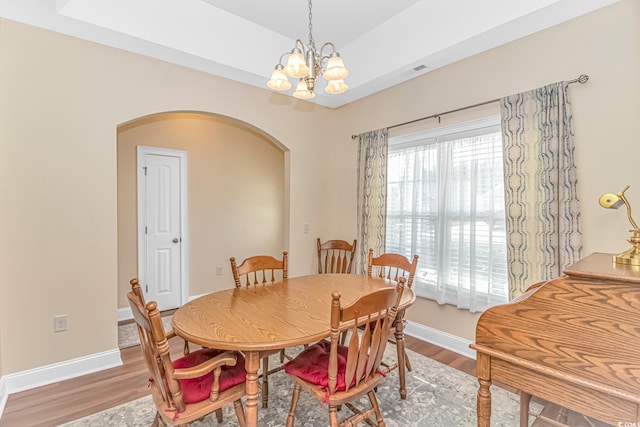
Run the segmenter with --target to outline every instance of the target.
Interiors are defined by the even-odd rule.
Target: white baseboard
[[[103,352],[44,366],[11,374],[5,375],[0,378],[0,417],[4,409],[7,399],[10,394],[89,374],[114,367],[121,366],[122,362],[119,349],[114,349]]]
[[[457,353],[475,360],[476,358],[476,351],[469,348],[470,341],[461,338],[436,329],[413,322],[407,321],[404,331],[405,334],[439,346],[446,349]]]
[[[127,308],[119,308],[117,311],[117,321],[119,322],[133,319],[133,317],[132,312],[130,307],[125,307]]]
[[[0,418],[4,410],[8,397],[9,394],[6,389],[6,381],[4,377],[0,377]]]
[[[119,308],[117,311],[117,318],[118,322],[123,321],[130,320],[134,319],[133,318],[132,312],[130,307],[125,307],[127,308]],[[202,295],[190,296],[187,300],[191,301],[195,299],[205,294],[200,294]]]

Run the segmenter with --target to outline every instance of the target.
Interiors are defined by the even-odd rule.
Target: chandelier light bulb
[[[324,78],[330,81],[339,80],[346,78],[349,74],[349,70],[345,68],[343,61],[338,52],[333,52],[330,56],[327,63],[326,70],[323,74]]]
[[[325,92],[329,94],[340,94],[346,92],[348,89],[348,87],[342,79],[338,79],[340,80],[330,80],[327,85],[325,89]]]
[[[305,76],[309,74],[310,70],[306,63],[305,59],[302,53],[299,48],[294,48],[291,52],[289,56],[287,64],[284,70],[287,76],[294,78],[300,78]]]
[[[285,73],[281,64],[278,64],[275,68],[272,74],[271,79],[267,82],[267,86],[272,89],[282,91],[290,89],[292,85],[289,81]]]
[[[293,94],[294,97],[305,100],[306,99],[311,99],[315,97],[315,93],[313,92],[308,90],[306,83],[304,79],[300,79],[297,85],[296,89]]]
[[[318,76],[322,75],[328,83],[324,90],[328,94],[341,94],[349,89],[344,80],[349,74],[349,70],[345,67],[343,61],[332,42],[326,42],[317,51],[312,32],[312,0],[308,0],[309,12],[309,41],[308,45],[297,38],[293,50],[283,53],[267,84],[270,89],[282,91],[290,89],[292,85],[287,78],[300,79],[292,96],[299,99],[306,100],[314,98],[317,80]],[[285,66],[283,62],[285,57],[289,57]],[[325,48],[329,50],[325,55]]]

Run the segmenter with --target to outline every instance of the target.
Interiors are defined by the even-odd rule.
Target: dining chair
[[[235,257],[230,258],[231,268],[236,288],[242,287],[244,281],[244,285],[248,288],[252,286],[264,285],[278,281],[280,276],[283,280],[287,279],[288,271],[288,252],[284,250],[282,261],[267,255],[260,255],[247,258],[238,266]],[[262,408],[268,408],[268,376],[283,369],[283,365],[269,371],[269,355],[280,353],[280,362],[283,363],[285,358],[290,359],[286,354],[284,349],[262,353]]]
[[[168,339],[155,301],[142,305],[143,299],[132,290],[127,295],[140,338],[140,346],[150,375],[149,384],[156,410],[153,426],[164,425],[184,425],[215,411],[218,422],[222,422],[222,408],[232,402],[240,426],[246,426],[245,414],[241,398],[245,395],[245,387],[246,373],[244,369],[244,359],[239,353],[210,349],[203,349],[191,352],[175,361],[171,359]]]
[[[236,287],[241,287],[243,279],[246,287],[253,285],[272,283],[279,279],[275,272],[280,270],[283,280],[287,278],[288,264],[288,253],[284,250],[282,261],[271,256],[265,255],[254,256],[247,258],[239,265],[237,265],[235,257],[230,258],[231,267]]]
[[[346,240],[328,240],[322,244],[319,237],[317,240],[318,270],[318,274],[329,273],[351,273],[352,264],[356,249],[357,242],[354,238],[353,244],[349,244]]]
[[[414,254],[412,261],[400,254],[390,253],[386,253],[374,258],[372,247],[368,253],[368,276],[375,276],[395,281],[397,282],[401,276],[407,278],[407,287],[411,288],[413,283],[419,256]]]
[[[285,372],[290,376],[294,383],[291,405],[286,423],[287,427],[293,426],[297,404],[302,389],[321,402],[328,405],[329,418],[331,427],[344,426],[351,426],[363,421],[371,425],[385,426],[375,392],[380,379],[383,375],[379,368],[406,281],[402,276],[395,287],[386,287],[364,295],[349,305],[343,306],[340,300],[341,296],[340,292],[333,292],[330,313],[331,334],[329,340],[322,340],[306,349],[285,365]],[[354,414],[341,421],[338,420],[338,408],[343,405],[348,407]],[[369,399],[370,408],[356,408],[354,402],[366,394]],[[350,340],[346,346],[339,343],[341,330],[351,329]],[[372,324],[373,328],[364,328],[363,332],[358,334],[358,324]],[[375,422],[370,418],[375,415]]]
[[[398,282],[400,278],[406,278],[406,287],[411,288],[413,283],[417,267],[419,256],[414,254],[412,261],[400,254],[390,253],[386,253],[376,257],[373,256],[373,250],[371,247],[368,252],[368,275],[387,279]],[[412,371],[411,363],[403,347],[401,357],[404,358],[406,369]],[[383,365],[388,372],[399,367],[397,360],[395,364],[389,364],[383,361]],[[392,331],[395,335],[395,328],[392,324]]]
[[[130,284],[132,288],[132,292],[137,296],[140,303],[143,308],[146,304],[145,299],[143,292],[139,283],[139,278],[134,278],[130,280]],[[183,354],[186,355],[190,352],[189,344],[187,340],[184,340],[183,350]],[[176,336],[172,329],[166,332],[167,339],[170,339]]]

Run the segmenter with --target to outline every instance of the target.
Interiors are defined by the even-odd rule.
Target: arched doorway
[[[229,264],[229,257],[243,258],[254,254],[279,254],[286,249],[288,224],[285,148],[272,138],[247,124],[234,119],[201,112],[166,112],[143,117],[119,126],[118,131],[118,270],[119,286],[118,299],[120,319],[127,317],[126,293],[129,279],[138,276],[138,235],[136,178],[137,172],[136,147],[142,146],[185,151],[187,159],[187,233],[183,238],[188,261],[185,266],[182,305],[187,296],[193,296],[233,286]]]

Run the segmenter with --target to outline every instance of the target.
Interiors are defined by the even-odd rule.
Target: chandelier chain
[[[308,0],[309,8],[309,45],[310,49],[314,52],[315,55],[316,50],[315,43],[312,32],[312,0]]]

